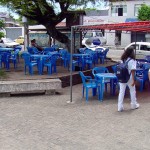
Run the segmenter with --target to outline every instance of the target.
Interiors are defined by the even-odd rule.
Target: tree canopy
[[[94,5],[93,6],[98,3],[101,3],[105,0],[1,0],[0,4],[6,6],[10,9],[22,16],[24,16],[29,19],[35,21],[39,24],[41,24],[45,26],[48,34],[52,37],[63,43],[69,43],[70,41],[67,36],[66,36],[60,32],[56,29],[56,25],[66,18],[67,18],[69,13],[70,13],[70,10],[82,9],[82,10],[86,7],[90,5]]]
[[[150,6],[143,4],[139,10],[138,11],[138,19],[142,21],[150,20]]]

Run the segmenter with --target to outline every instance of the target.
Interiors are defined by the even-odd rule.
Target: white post
[[[28,30],[27,23],[27,18],[23,16],[22,19],[23,24],[24,22],[24,50],[26,50],[26,48],[28,45],[28,41],[27,34]]]

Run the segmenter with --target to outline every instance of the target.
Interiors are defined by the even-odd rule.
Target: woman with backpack
[[[127,48],[124,52],[121,57],[121,59],[123,63],[127,63],[127,65],[128,71],[130,75],[129,80],[125,83],[123,83],[119,82],[120,88],[118,99],[118,111],[120,112],[124,110],[123,103],[125,92],[127,85],[128,85],[130,91],[131,103],[131,109],[135,109],[139,108],[139,103],[138,105],[136,96],[135,81],[135,77],[134,79],[135,75],[136,65],[135,55],[134,48],[132,47],[128,47],[130,48]]]

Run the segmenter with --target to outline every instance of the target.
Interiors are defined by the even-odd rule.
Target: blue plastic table
[[[4,48],[0,47],[0,52],[9,52],[14,51],[14,48]]]
[[[111,73],[98,73],[95,75],[98,80],[99,81],[101,85],[101,88],[100,93],[101,91],[100,96],[100,100],[103,100],[103,92],[105,84],[105,79],[110,79],[111,81],[111,93],[113,93],[113,87],[114,89],[113,85],[115,84],[113,84],[115,79],[117,79],[117,76],[115,74]]]

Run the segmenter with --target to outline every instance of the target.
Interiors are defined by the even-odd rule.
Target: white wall
[[[121,46],[125,47],[126,46],[131,43],[131,32],[129,32],[123,31],[121,35]]]
[[[107,40],[107,45],[115,45],[115,40],[114,42],[115,38],[115,31],[113,30],[111,31],[106,31],[105,35]]]

